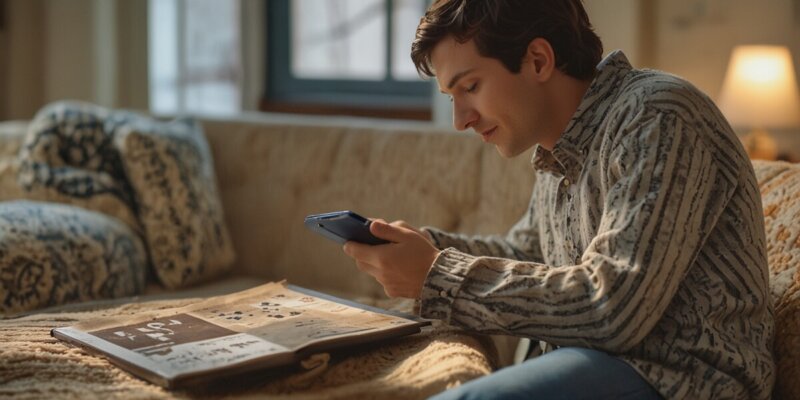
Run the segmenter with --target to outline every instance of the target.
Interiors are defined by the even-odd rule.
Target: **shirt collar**
[[[555,145],[552,152],[538,145],[533,152],[531,163],[534,169],[551,173],[558,176],[566,175],[575,182],[578,178],[589,150],[590,140],[585,140],[596,134],[597,124],[589,120],[592,116],[596,116],[598,112],[586,113],[586,111],[596,107],[610,106],[609,100],[615,96],[620,87],[619,83],[633,68],[622,51],[615,50],[602,60],[595,69],[598,71],[563,133]],[[597,103],[601,100],[606,100],[602,105]]]

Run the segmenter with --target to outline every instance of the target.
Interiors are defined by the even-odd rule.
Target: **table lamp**
[[[800,126],[800,98],[791,56],[789,49],[783,46],[749,46],[738,46],[733,49],[718,103],[721,110],[732,126],[753,129],[741,140],[751,159],[764,159],[773,160],[777,158],[778,152],[776,143],[766,129],[793,128]]]

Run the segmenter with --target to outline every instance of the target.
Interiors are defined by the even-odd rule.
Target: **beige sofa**
[[[308,231],[303,224],[304,215],[347,208],[369,216],[404,220],[417,225],[426,224],[454,230],[481,233],[503,232],[522,214],[533,183],[525,155],[511,162],[500,159],[493,149],[463,135],[433,128],[426,124],[329,117],[301,117],[273,114],[250,114],[231,119],[203,119],[202,123],[213,154],[217,181],[227,223],[238,258],[229,277],[249,276],[265,280],[288,279],[291,283],[352,296],[383,296],[382,289],[373,279],[359,272],[337,245]],[[27,125],[24,121],[0,123],[0,187],[4,188],[0,201],[25,198],[27,194],[12,183],[16,178],[15,159]],[[148,291],[159,292],[152,284]]]
[[[528,153],[509,161],[500,157],[492,147],[469,135],[436,129],[427,124],[330,117],[301,117],[271,114],[250,114],[231,118],[206,118],[202,121],[213,155],[218,185],[237,259],[230,276],[179,292],[166,292],[153,283],[148,286],[146,299],[183,296],[200,296],[243,288],[263,281],[287,279],[291,283],[352,298],[383,298],[383,289],[370,277],[358,271],[337,245],[306,230],[302,222],[305,215],[348,208],[367,216],[405,220],[414,225],[431,225],[454,231],[485,234],[505,232],[523,212],[534,183]],[[800,385],[789,378],[800,373],[797,361],[800,357],[800,273],[800,226],[795,222],[800,215],[800,167],[779,163],[756,163],[764,197],[776,314],[778,318],[776,353],[781,368],[778,375],[780,396],[800,399]],[[0,123],[0,183],[4,187],[15,175],[13,159],[27,123],[23,122]],[[498,365],[509,363],[513,340],[495,342],[500,353]],[[0,201],[24,197],[22,192],[6,191],[0,194]]]

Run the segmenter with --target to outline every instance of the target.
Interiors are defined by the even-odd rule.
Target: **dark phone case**
[[[378,238],[371,234],[369,227],[371,221],[351,211],[340,211],[330,213],[311,215],[307,216],[304,222],[307,228],[318,233],[327,238],[342,244],[348,241],[354,241],[371,245],[386,244],[390,242]]]

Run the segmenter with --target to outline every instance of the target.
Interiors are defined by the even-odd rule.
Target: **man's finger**
[[[375,248],[377,246],[373,246],[353,241],[347,241],[343,247],[344,252],[349,256],[360,262],[365,262],[372,265],[378,264],[378,253]]]
[[[399,220],[391,223],[390,225],[404,228],[413,230],[414,228],[404,220]]]
[[[419,228],[416,227],[406,222],[407,221],[399,220],[401,221],[396,221],[391,223],[391,225],[400,227],[416,232],[416,233],[421,235],[430,241],[428,235]]]
[[[395,243],[403,242],[407,240],[407,236],[414,231],[403,227],[390,225],[383,221],[375,220],[370,225],[370,232],[377,237]]]

